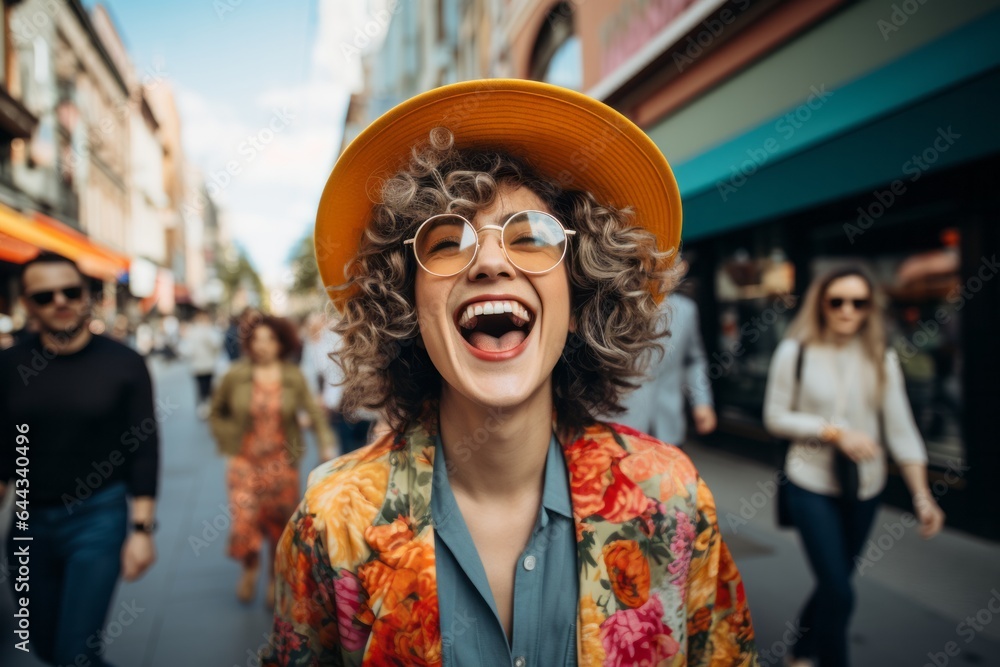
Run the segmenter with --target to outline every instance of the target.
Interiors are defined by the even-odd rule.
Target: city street
[[[261,580],[255,603],[241,606],[234,593],[239,567],[224,556],[228,524],[222,460],[215,453],[206,424],[194,415],[194,384],[184,364],[152,363],[162,430],[162,459],[157,564],[141,581],[119,585],[105,631],[108,659],[119,667],[163,667],[175,665],[230,667],[257,665],[255,655],[271,626],[263,601],[265,584]],[[1000,622],[992,622],[1000,607],[1000,546],[947,529],[931,542],[923,542],[898,510],[884,508],[877,519],[862,576],[857,577],[858,603],[851,634],[854,665],[861,667],[921,667],[925,665],[1000,665]],[[742,572],[756,627],[762,665],[780,665],[789,639],[794,636],[796,611],[812,584],[794,532],[777,530],[767,482],[772,474],[766,468],[713,450],[693,446],[689,452],[717,498],[719,521]],[[10,588],[5,580],[0,598],[0,664],[9,667],[39,665],[38,661],[14,649]],[[4,532],[10,520],[10,499],[0,513]],[[312,450],[303,465],[303,471],[316,464],[316,452]]]

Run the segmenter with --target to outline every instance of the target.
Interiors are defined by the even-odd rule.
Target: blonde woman
[[[817,585],[801,613],[800,626],[808,629],[794,649],[796,666],[845,667],[848,663],[847,629],[854,604],[851,577],[856,557],[870,530],[887,477],[887,450],[898,464],[910,492],[922,537],[930,538],[939,531],[945,518],[930,492],[927,480],[925,447],[914,423],[897,356],[886,348],[880,297],[867,273],[853,265],[824,274],[809,287],[800,310],[772,359],[765,396],[764,421],[771,433],[793,441],[786,458],[787,510],[799,533]]]

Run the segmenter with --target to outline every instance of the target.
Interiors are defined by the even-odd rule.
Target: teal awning
[[[798,128],[778,124],[784,113],[732,140],[674,167],[684,201],[684,240],[694,240],[876,188],[882,188],[898,178],[906,188],[925,174],[1000,152],[1000,11],[995,11],[887,65],[835,90]]]

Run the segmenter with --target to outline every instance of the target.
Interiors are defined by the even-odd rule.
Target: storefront
[[[684,248],[693,266],[690,286],[699,302],[720,416],[719,444],[771,463],[776,453],[761,425],[762,402],[769,360],[810,280],[829,266],[853,260],[868,268],[888,297],[888,340],[900,357],[915,418],[928,446],[936,492],[952,524],[992,538],[1000,538],[1000,491],[992,480],[1000,470],[997,376],[1000,371],[1000,277],[1000,195],[995,180],[1000,171],[1000,129],[995,122],[1000,82],[1000,11],[992,11],[840,86],[819,86],[796,105],[717,146],[674,165],[685,201]],[[900,478],[894,472],[888,494],[891,501],[907,506]]]

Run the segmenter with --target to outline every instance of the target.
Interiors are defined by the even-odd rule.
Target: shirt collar
[[[546,510],[558,513],[569,519],[573,518],[567,468],[560,444],[554,434],[551,438],[547,456],[543,492],[542,505]]]
[[[543,487],[542,507],[549,512],[554,512],[570,519],[573,519],[568,473],[561,447],[554,433],[551,438],[547,454]],[[439,435],[434,434],[433,438],[435,449],[434,465],[431,499],[440,522],[446,522],[457,506],[450,488],[447,468]]]

